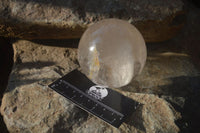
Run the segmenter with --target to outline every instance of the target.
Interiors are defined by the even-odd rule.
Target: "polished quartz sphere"
[[[101,85],[107,86],[113,88],[118,88],[127,85],[136,75],[140,74],[145,64],[146,59],[147,55],[145,42],[142,36],[138,30],[132,25],[125,21],[117,19],[105,19],[94,24],[87,29],[82,36],[79,43],[78,50],[78,60],[81,67],[82,72],[90,79],[95,83]]]

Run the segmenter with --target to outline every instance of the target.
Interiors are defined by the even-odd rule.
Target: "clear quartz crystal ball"
[[[125,21],[117,19],[105,19],[94,24],[87,29],[84,33],[79,43],[78,50],[78,60],[81,67],[83,73],[96,84],[107,86],[113,88],[118,88],[127,85],[136,75],[140,74],[145,64],[147,54],[145,42],[142,36],[138,30],[132,25]]]

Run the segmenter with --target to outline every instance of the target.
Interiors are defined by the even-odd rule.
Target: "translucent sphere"
[[[81,67],[83,73],[96,84],[107,86],[112,88],[116,88],[121,87],[126,85],[137,75],[141,72],[144,66],[146,59],[147,54],[145,42],[142,36],[138,30],[132,25],[125,21],[117,19],[105,19],[94,24],[87,29],[82,36],[79,43],[78,50],[78,60]]]

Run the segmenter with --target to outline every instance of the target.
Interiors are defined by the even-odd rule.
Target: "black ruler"
[[[106,122],[118,128],[124,121],[124,120],[134,112],[139,104],[139,103],[115,91],[104,86],[97,85],[95,84],[91,81],[83,74],[79,71],[78,70],[74,70],[63,77],[57,80],[48,86],[80,107],[81,108],[100,118]]]

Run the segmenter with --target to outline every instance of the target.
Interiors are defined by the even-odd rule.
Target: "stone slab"
[[[132,116],[129,120],[122,124],[119,129],[114,128],[75,106],[67,100],[47,87],[48,84],[67,73],[76,68],[79,68],[77,60],[77,48],[61,47],[42,45],[32,42],[23,40],[19,40],[13,43],[14,53],[14,65],[11,73],[7,90],[2,100],[1,113],[2,114],[7,127],[10,132],[39,132],[43,133],[52,132],[73,132],[94,133],[127,132],[140,133],[149,132],[153,133],[160,132],[176,133],[180,131],[179,127],[175,123],[175,121],[181,118],[181,113],[174,108],[169,102],[170,101],[180,106],[180,107],[185,105],[185,98],[193,87],[190,80],[192,78],[198,77],[198,71],[190,61],[190,56],[185,53],[181,53],[169,48],[168,46],[160,48],[160,45],[153,45],[149,51],[146,65],[141,75],[134,80],[127,86],[115,90],[143,104]]]
[[[137,27],[143,35],[147,43],[148,42],[157,42],[167,40],[175,36],[180,30],[183,26],[185,21],[184,8],[183,9],[184,3],[180,0],[150,0],[152,1],[144,0],[143,1],[137,0],[70,0],[56,0],[52,1],[34,0],[2,0],[0,3],[0,35],[2,36],[19,38],[28,39],[63,39],[80,38],[82,34],[87,27],[100,20],[108,18],[117,18],[125,20],[131,23]]]

